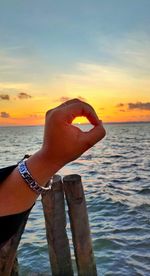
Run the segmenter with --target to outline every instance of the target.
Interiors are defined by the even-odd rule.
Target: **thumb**
[[[86,132],[84,132],[83,139],[82,143],[83,142],[84,143],[86,150],[90,148],[96,144],[96,143],[104,138],[106,134],[106,132],[103,126],[102,121],[99,121],[99,124],[95,126],[90,131]]]

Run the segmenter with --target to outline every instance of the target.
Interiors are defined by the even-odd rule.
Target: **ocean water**
[[[78,173],[82,176],[82,180],[86,198],[94,250],[98,275],[127,276],[150,276],[150,123],[133,123],[131,124],[108,124],[105,126],[107,130],[107,135],[105,139],[86,152],[77,160],[64,167],[59,173],[63,176],[67,174]],[[45,232],[45,227],[42,208],[40,199],[39,198],[31,213],[19,247],[18,254],[21,276],[33,275],[31,273],[40,273],[40,275],[51,275]],[[23,157],[25,153],[32,154],[40,148],[42,142],[43,132],[43,127],[0,127],[0,167],[7,166],[15,163]],[[67,224],[68,233],[70,241],[73,265],[75,262],[71,240],[71,236],[69,228],[69,224]],[[85,131],[88,126],[81,126]]]

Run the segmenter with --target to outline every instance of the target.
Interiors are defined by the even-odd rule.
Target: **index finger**
[[[62,108],[62,117],[66,122],[71,123],[76,117],[83,116],[87,118],[91,124],[96,126],[97,125],[99,124],[99,119],[93,107],[88,104],[83,102],[78,102],[80,103],[75,103],[69,106],[69,104],[67,107],[67,105]]]

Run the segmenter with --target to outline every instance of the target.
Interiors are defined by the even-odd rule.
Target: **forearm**
[[[38,196],[38,194],[30,189],[19,173],[17,166],[13,171],[3,182],[0,186],[0,216],[17,213],[26,210],[31,207],[34,203]],[[33,177],[37,182],[40,186],[45,186],[46,184],[53,175],[60,169],[58,165],[54,164],[53,163],[52,161],[48,160],[42,150],[41,150],[36,153],[27,159],[26,164],[28,168],[28,169]]]

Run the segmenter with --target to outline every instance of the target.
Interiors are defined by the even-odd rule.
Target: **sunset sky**
[[[101,119],[105,122],[136,121],[150,121],[150,0],[144,0],[54,0],[0,0],[0,125],[36,125],[44,123],[44,115],[47,110],[70,98],[79,98],[93,105]],[[85,122],[79,118],[78,121]]]

